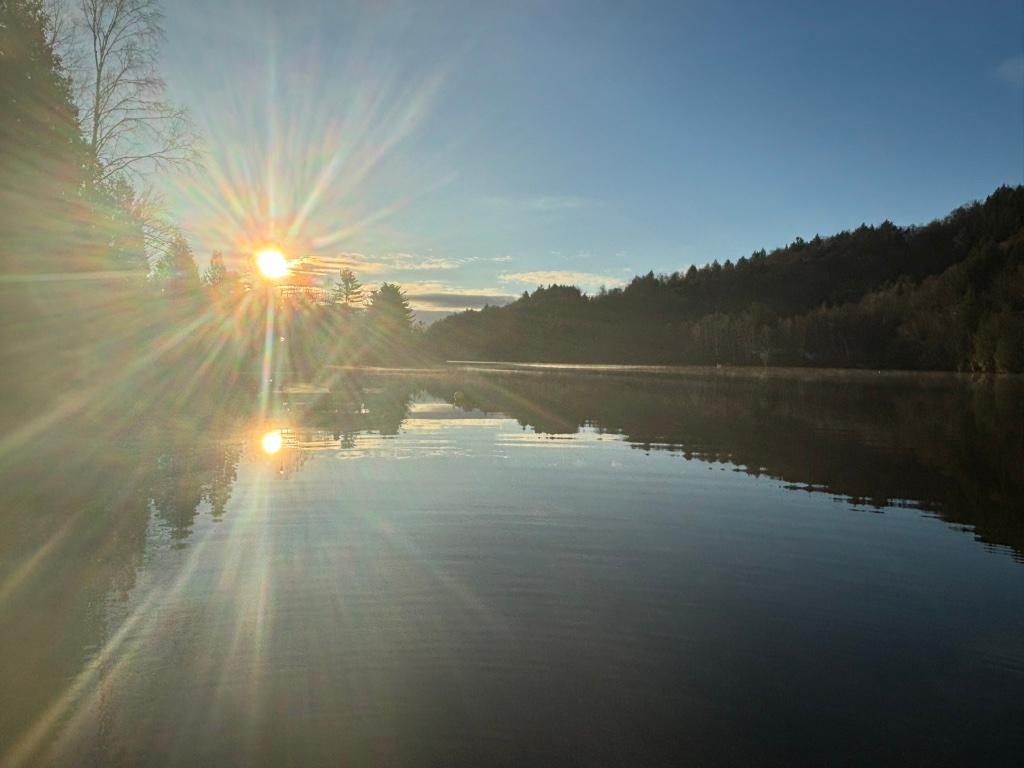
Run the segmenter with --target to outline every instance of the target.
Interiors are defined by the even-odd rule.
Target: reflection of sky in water
[[[173,514],[181,501],[200,498],[187,484],[192,451],[203,451],[205,435],[183,445],[160,481],[161,508],[144,517],[138,550],[125,557],[131,577],[103,587],[86,612],[59,614],[60,636],[85,639],[59,651],[63,664],[36,664],[36,677],[52,676],[51,689],[30,729],[18,736],[17,755],[99,755],[137,763],[158,743],[169,762],[182,764],[271,763],[444,763],[452,751],[482,749],[479,733],[524,745],[526,763],[539,733],[567,739],[562,758],[650,757],[651,722],[684,738],[687,754],[714,754],[723,732],[740,755],[757,756],[765,741],[746,729],[768,720],[792,734],[823,733],[846,738],[842,723],[861,723],[865,712],[932,745],[969,724],[997,723],[1023,711],[1005,684],[1024,667],[1024,572],[1007,550],[980,546],[969,531],[891,504],[871,515],[830,493],[793,492],[791,480],[745,473],[729,462],[692,459],[586,425],[574,434],[541,434],[511,418],[418,400],[394,436],[358,429],[344,436],[298,423],[254,423],[237,440],[244,446],[221,513],[204,497],[184,522]],[[95,559],[71,560],[69,567],[86,584]],[[402,743],[417,760],[394,760],[384,744]],[[81,615],[98,614],[93,627],[74,631]],[[300,743],[282,732],[282,721],[302,731]],[[93,533],[89,546],[122,530]],[[25,649],[7,649],[15,663]]]
[[[575,434],[541,434],[521,425],[513,419],[476,412],[468,412],[444,403],[413,403],[410,407],[410,416],[404,420],[398,435],[383,435],[370,431],[362,431],[338,437],[326,430],[306,430],[294,427],[283,427],[263,434],[261,446],[263,453],[274,456],[284,448],[288,452],[322,456],[329,455],[334,459],[347,461],[371,458],[401,460],[450,456],[466,456],[476,453],[483,455],[507,457],[509,452],[528,449],[561,450],[577,450],[607,442],[623,442],[623,436],[607,433],[592,427],[583,427]]]
[[[275,454],[279,452],[283,445],[283,440],[281,430],[273,430],[266,433],[261,440],[261,446],[264,452],[268,454]]]

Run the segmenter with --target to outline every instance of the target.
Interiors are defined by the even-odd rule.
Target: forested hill
[[[1000,187],[985,202],[968,204],[925,226],[898,227],[889,222],[806,241],[800,239],[770,253],[761,250],[739,260],[671,274],[637,276],[629,285],[588,297],[575,287],[553,285],[523,296],[507,306],[460,313],[436,322],[426,335],[433,349],[446,359],[685,364],[754,364],[1024,372],[1024,187]]]

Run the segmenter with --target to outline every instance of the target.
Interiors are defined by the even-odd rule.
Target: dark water
[[[378,376],[345,373],[329,395],[285,394],[265,419],[239,409],[197,409],[193,416],[104,418],[21,446],[4,464],[0,540],[0,763],[14,765],[908,765],[1020,765],[1024,757],[1024,386],[1011,380],[825,374],[756,376],[494,371]]]

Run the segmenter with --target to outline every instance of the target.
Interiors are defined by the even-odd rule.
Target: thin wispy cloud
[[[492,287],[470,288],[433,281],[406,282],[402,287],[410,303],[411,308],[419,312],[427,311],[448,313],[468,309],[478,309],[488,305],[501,305],[509,303],[517,297],[508,294],[507,290]]]
[[[1024,54],[1020,54],[1008,58],[999,63],[994,69],[994,73],[997,78],[1015,87],[1024,88]]]
[[[533,286],[557,284],[562,285],[574,285],[584,290],[593,290],[602,286],[609,287],[616,287],[625,285],[625,281],[618,277],[611,275],[577,271],[557,270],[538,270],[525,272],[505,273],[499,274],[499,280],[506,283],[514,283]]]
[[[396,253],[378,256],[367,256],[360,254],[345,254],[341,259],[347,266],[355,271],[370,274],[376,274],[384,272],[399,272],[438,271],[453,270],[462,265],[464,261],[444,257],[426,256],[409,253]]]
[[[343,268],[351,269],[358,274],[373,275],[399,273],[455,270],[468,265],[491,262],[496,263],[506,263],[512,259],[508,256],[488,257],[468,257],[456,258],[401,252],[385,254],[366,254],[355,252],[346,252],[330,256],[320,256],[312,258],[324,273],[335,272]]]

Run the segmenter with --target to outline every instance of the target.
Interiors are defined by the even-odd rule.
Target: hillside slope
[[[926,226],[898,227],[889,222],[810,241],[798,240],[784,248],[681,273],[637,276],[628,286],[588,297],[573,286],[542,287],[506,306],[460,313],[433,324],[426,336],[434,351],[447,359],[466,359],[685,364],[755,364],[996,371],[1024,371],[1024,187],[1000,187],[982,203],[971,203]]]

